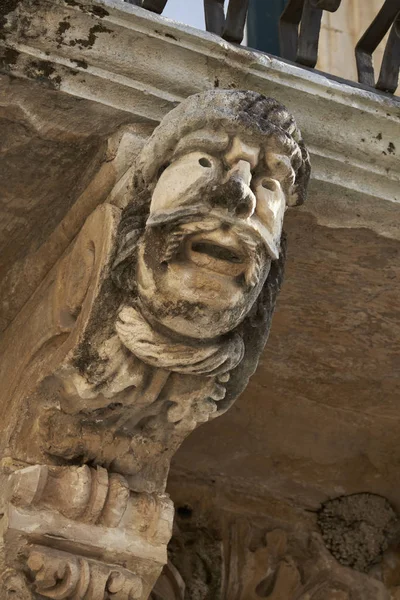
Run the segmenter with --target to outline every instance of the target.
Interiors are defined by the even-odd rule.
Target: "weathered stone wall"
[[[62,512],[86,556],[106,533],[116,545],[101,555],[107,565],[126,523],[115,519],[124,498],[136,516],[129,543],[138,536],[144,544],[128,559],[121,548],[121,562],[141,565],[132,579],[124,570],[119,576],[89,560],[80,566],[80,587],[98,579],[100,588],[126,600],[146,594],[164,559],[171,514],[166,498],[151,496],[164,486],[170,455],[134,478],[117,483],[93,463],[102,465],[121,472],[143,466],[151,452],[138,436],[131,447],[123,435],[98,437],[98,419],[107,421],[106,434],[118,423],[124,430],[124,410],[133,371],[136,383],[151,383],[141,401],[154,399],[165,384],[163,364],[154,379],[136,371],[125,357],[143,341],[134,335],[144,324],[133,311],[120,312],[128,334],[99,347],[101,335],[112,331],[114,322],[93,306],[118,308],[118,297],[108,293],[114,256],[130,247],[130,230],[117,229],[121,210],[133,196],[133,163],[143,144],[164,115],[189,95],[214,88],[251,90],[279,99],[294,113],[311,153],[313,171],[307,204],[287,216],[288,257],[285,281],[268,347],[246,393],[224,417],[196,430],[175,457],[169,490],[179,509],[177,523],[190,543],[199,536],[204,562],[196,563],[194,582],[202,600],[210,590],[201,578],[211,569],[216,575],[210,594],[224,582],[229,600],[281,596],[319,599],[388,599],[389,588],[398,595],[397,555],[391,546],[380,570],[361,575],[338,565],[324,547],[315,514],[328,499],[362,493],[385,497],[396,514],[400,509],[398,478],[398,336],[399,234],[398,99],[340,84],[323,76],[228,44],[217,38],[173,24],[130,5],[114,2],[25,1],[7,6],[2,44],[1,106],[4,147],[2,174],[2,242],[5,252],[1,283],[5,348],[7,389],[19,390],[14,396],[5,392],[4,415],[12,417],[16,432],[2,458],[12,507],[8,539],[18,548],[21,533],[30,535],[39,511]],[[151,433],[153,424],[161,435],[182,422],[178,443],[208,412],[179,386],[172,407],[162,402],[141,421],[133,408],[129,415],[148,435],[155,454],[166,445]],[[36,548],[24,571],[31,582],[34,576],[51,586],[58,572],[75,573],[70,589],[76,589],[77,562],[68,557],[68,539],[51,555]],[[192,567],[177,560],[170,565],[164,585],[180,598]],[[44,519],[36,536],[62,538],[58,525],[51,529]],[[13,478],[15,468],[50,461],[50,474],[34,467]],[[94,344],[99,358],[113,368],[89,370]],[[92,211],[103,203],[74,246],[76,253],[66,253]],[[118,504],[106,502],[108,491],[121,490]],[[235,524],[225,538],[226,508]],[[9,448],[18,448],[19,465],[10,460]],[[52,418],[36,422],[37,406]],[[237,145],[251,163],[254,150]],[[64,361],[55,378],[39,383]],[[70,496],[77,505],[76,514],[64,502]],[[149,544],[156,544],[155,561],[150,560]],[[180,549],[179,531],[170,558]],[[72,494],[70,480],[83,483]],[[230,535],[239,540],[220,548]],[[166,166],[164,182],[176,168]],[[165,337],[159,335],[156,342],[165,349]],[[159,203],[172,198],[159,192]],[[61,379],[67,386],[62,392],[57,386]],[[115,392],[124,402],[111,402]],[[129,305],[131,288],[123,292]],[[221,566],[228,560],[226,580]],[[265,307],[256,315],[265,321]],[[82,461],[91,464],[77,473]],[[23,411],[13,410],[22,399]],[[74,358],[66,350],[79,349]],[[153,189],[142,187],[143,197]],[[84,416],[78,414],[84,398]],[[61,486],[48,485],[55,478]]]

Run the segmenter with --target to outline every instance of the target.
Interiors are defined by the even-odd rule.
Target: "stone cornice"
[[[383,412],[382,431],[390,430],[393,408],[373,379],[383,379],[376,349],[381,344],[391,363],[397,302],[392,300],[394,269],[372,278],[370,264],[382,269],[381,240],[321,233],[313,221],[331,228],[369,228],[385,237],[400,238],[398,228],[397,99],[343,83],[160,18],[122,2],[89,0],[11,0],[12,9],[0,10],[3,33],[0,65],[6,80],[0,100],[6,118],[21,119],[23,131],[31,129],[40,141],[54,136],[61,146],[73,139],[104,135],[101,169],[83,185],[81,195],[35,255],[23,255],[13,266],[25,291],[3,338],[0,462],[0,511],[3,515],[0,560],[0,597],[5,600],[40,597],[94,600],[146,600],[167,558],[166,547],[172,531],[173,506],[165,492],[170,460],[185,438],[198,426],[225,412],[245,387],[263,351],[283,273],[285,243],[280,244],[284,209],[304,200],[310,168],[306,146],[311,148],[314,173],[309,202],[299,216],[287,215],[289,237],[307,240],[289,255],[299,259],[292,268],[310,312],[302,322],[300,303],[288,295],[291,315],[282,334],[301,355],[296,373],[292,349],[274,370],[273,385],[263,387],[262,413],[268,411],[265,389],[273,394],[286,364],[297,378],[290,415],[306,400],[323,409],[340,414],[336,422],[340,436],[326,426],[327,448],[315,462],[328,472],[336,447],[343,472],[359,453],[374,466],[367,489],[380,484],[377,475],[390,470],[383,452],[396,454],[389,445],[380,453],[370,441],[368,428]],[[378,598],[376,581],[353,580],[335,568],[319,537],[308,558],[309,572],[301,582],[302,565],[285,548],[293,543],[303,555],[303,541],[266,522],[266,537],[257,552],[245,551],[240,578],[262,565],[242,596],[247,600],[268,573],[274,573],[274,593],[284,597],[310,591],[330,593],[344,600],[360,588],[359,599]],[[361,380],[369,360],[371,375],[365,412],[347,402],[334,377],[332,404],[319,402],[327,374],[339,371],[341,353]],[[59,176],[50,167],[57,163],[72,179],[77,176],[49,145],[38,173],[39,182]],[[306,440],[294,479],[300,490],[299,472],[321,442],[315,433],[317,409],[311,415],[311,433]],[[250,539],[240,523],[228,530],[227,552],[235,559]],[[37,167],[24,136],[6,128],[12,143]],[[59,205],[38,186],[31,191],[50,213]],[[309,342],[319,311],[323,325],[322,347]],[[313,378],[318,394],[306,396],[299,382]],[[257,92],[280,100],[294,113],[307,143],[283,106]],[[240,581],[228,568],[227,598]],[[182,591],[183,580],[170,564],[169,579]],[[13,194],[16,217],[28,213],[18,201],[18,188]],[[360,349],[353,362],[348,350],[358,334]],[[335,320],[343,303],[355,317],[343,312],[344,328]],[[359,433],[353,449],[341,435]],[[62,184],[55,188],[61,204],[68,199]],[[335,473],[322,491],[336,490]],[[76,162],[81,161],[78,143],[70,150]],[[282,387],[276,406],[284,405],[286,390]],[[321,588],[319,576],[327,566],[329,573]],[[279,440],[279,457],[290,435]],[[345,255],[339,273],[337,249]],[[16,154],[10,151],[5,160],[14,164]],[[274,365],[274,350],[263,365]],[[264,487],[275,486],[269,473]],[[388,260],[395,255],[390,239]],[[12,297],[21,289],[10,285]],[[356,332],[367,320],[369,329]],[[227,466],[216,461],[221,474]],[[379,331],[375,314],[384,324]],[[353,282],[346,293],[346,278]]]
[[[20,8],[6,16],[7,20],[5,42],[8,49],[3,60],[4,68],[15,76],[36,79],[71,95],[95,101],[132,114],[138,119],[156,123],[175,105],[188,95],[218,86],[224,88],[252,89],[279,99],[294,113],[311,151],[314,180],[350,197],[360,194],[393,202],[399,201],[399,181],[396,152],[396,129],[399,123],[399,103],[398,98],[343,83],[313,71],[228,43],[214,35],[196,30],[118,0],[74,1],[23,0],[24,20],[17,18]],[[383,233],[391,237],[395,234],[386,229]]]

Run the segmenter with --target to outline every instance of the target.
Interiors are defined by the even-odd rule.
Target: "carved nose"
[[[250,188],[251,179],[252,179],[250,162],[243,160],[239,160],[232,168],[229,172],[229,178],[231,181],[235,181],[239,183],[241,188],[241,193],[237,200],[233,205],[231,203],[231,211],[239,218],[246,219],[252,216],[255,210],[256,204],[256,200],[255,196]]]
[[[233,177],[236,179],[242,180],[244,184],[248,187],[250,186],[251,178],[252,178],[251,171],[251,166],[249,162],[245,160],[239,160],[234,163],[228,174],[229,178]]]
[[[249,189],[245,196],[240,199],[234,208],[234,212],[235,216],[242,219],[246,219],[252,216],[255,210],[256,200],[253,192]]]

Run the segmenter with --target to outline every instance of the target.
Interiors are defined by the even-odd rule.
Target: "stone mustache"
[[[192,96],[168,114],[150,137],[136,160],[132,196],[124,210],[107,203],[97,208],[84,225],[74,244],[49,275],[5,334],[2,372],[1,501],[3,548],[1,559],[1,599],[146,600],[167,558],[166,547],[171,534],[173,507],[164,490],[171,457],[193,428],[225,412],[245,387],[255,369],[266,340],[283,270],[285,247],[282,225],[285,208],[304,202],[310,169],[308,154],[293,118],[280,103],[254,92],[215,90]]]

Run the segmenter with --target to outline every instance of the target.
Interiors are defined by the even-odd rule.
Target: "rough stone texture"
[[[285,254],[282,226],[285,207],[304,201],[310,170],[308,154],[293,118],[281,104],[252,91],[216,90],[190,98],[164,119],[136,156],[126,193],[110,192],[115,205],[107,202],[93,211],[70,246],[8,328],[2,341],[2,391],[1,414],[4,425],[0,441],[2,461],[2,552],[0,556],[0,584],[3,594],[11,595],[15,577],[8,578],[9,571],[20,575],[20,586],[30,588],[32,597],[102,600],[115,592],[119,600],[146,600],[165,562],[172,517],[165,486],[172,454],[195,427],[225,412],[245,387],[267,339],[276,297],[281,283]]]
[[[393,577],[398,551],[396,547],[384,554],[382,562],[366,575],[338,563],[327,550],[317,528],[317,514],[299,510],[266,494],[262,498],[249,494],[249,490],[230,488],[216,481],[212,486],[204,482],[188,480],[183,488],[181,480],[172,477],[168,486],[177,507],[173,536],[169,548],[170,562],[175,569],[167,568],[160,578],[154,592],[154,600],[212,600],[257,600],[262,597],[271,600],[387,600],[397,598],[400,589]],[[169,593],[164,596],[157,596],[157,590],[165,590],[167,581]]]
[[[302,506],[315,509],[328,498],[368,491],[386,497],[397,511],[400,507],[397,464],[399,459],[398,433],[398,409],[399,369],[398,348],[399,330],[397,300],[400,278],[400,243],[366,227],[349,227],[349,220],[356,221],[354,206],[327,194],[323,188],[318,195],[311,184],[311,194],[307,204],[294,221],[289,213],[286,223],[290,247],[284,286],[276,312],[269,345],[262,357],[257,373],[232,413],[210,426],[209,432],[201,429],[184,446],[174,461],[177,467],[189,470],[195,468],[211,477],[244,478],[259,490],[272,490]],[[397,218],[398,205],[376,201],[375,209],[366,199],[363,206],[360,199],[361,210],[374,212],[377,221],[393,223]]]
[[[108,593],[118,592],[120,600],[139,600],[147,597],[164,562],[165,545],[170,538],[171,504],[167,497],[140,496],[131,493],[125,479],[119,474],[109,474],[102,468],[92,469],[85,465],[81,467],[50,467],[37,465],[13,471],[2,469],[2,545],[6,548],[1,557],[0,590],[3,598],[12,598],[15,581],[9,574],[19,574],[15,578],[20,588],[25,590],[23,598],[84,598],[88,600],[101,600],[108,597]],[[21,570],[28,576],[25,583]]]
[[[58,94],[48,89],[0,76],[1,83],[0,100],[0,126],[1,130],[0,163],[1,194],[0,199],[0,303],[1,309],[0,330],[5,328],[34,291],[80,229],[85,218],[102,202],[106,200],[115,185],[131,165],[143,139],[152,132],[152,127],[133,123],[137,120],[131,115],[80,99]]]
[[[221,590],[223,583],[223,565],[222,542],[217,531],[210,529],[207,523],[201,523],[201,518],[196,520],[195,526],[190,513],[185,517],[185,507],[180,507],[178,511],[176,529],[169,546],[169,557],[172,564],[180,568],[177,570],[185,583],[185,599],[198,600],[219,600],[221,596]]]
[[[397,538],[399,531],[398,519],[392,508],[386,499],[376,495],[368,494],[356,494],[356,495],[340,497],[326,502],[318,513],[318,524],[320,528],[326,545],[333,555],[341,564],[352,567],[365,573],[377,562],[381,559],[383,553],[387,550],[390,541]]]
[[[296,215],[286,215],[289,249],[286,278],[268,347],[246,393],[227,415],[193,434],[176,457],[174,471],[184,489],[192,472],[209,483],[206,495],[223,488],[249,489],[262,498],[255,511],[270,510],[276,499],[297,509],[294,526],[329,498],[368,491],[387,497],[396,510],[400,509],[398,478],[398,337],[399,236],[398,99],[347,86],[255,52],[237,48],[214,37],[169,22],[126,3],[108,2],[23,1],[6,5],[1,71],[13,76],[3,88],[12,97],[3,108],[13,124],[32,122],[39,128],[28,127],[29,140],[46,135],[53,150],[58,151],[54,141],[65,134],[80,152],[79,133],[82,129],[82,149],[95,136],[89,162],[71,200],[71,209],[56,227],[62,211],[53,197],[46,214],[55,232],[35,252],[16,262],[0,285],[7,311],[3,324],[8,324],[65,250],[93,208],[109,193],[108,182],[112,180],[110,202],[124,207],[132,191],[125,178],[115,185],[144,139],[167,112],[188,95],[213,87],[251,89],[277,98],[293,111],[311,151],[313,172],[308,203]],[[132,141],[138,131],[133,153],[123,151],[119,171],[113,167],[91,188],[91,168],[96,183],[96,161],[113,156],[119,137],[105,149],[116,130],[134,122]],[[382,567],[384,582],[396,600],[400,597],[399,558],[392,548]],[[46,351],[54,354],[64,341],[71,321],[67,319]],[[76,436],[76,426],[68,430],[62,423],[54,440],[56,445]],[[183,591],[172,565],[166,587]],[[283,529],[291,518],[289,508],[271,528]],[[10,264],[14,256],[12,235],[4,232]],[[55,179],[43,188],[56,190],[59,171],[54,167]],[[15,255],[22,248],[20,230],[15,239]],[[332,591],[333,598],[343,600],[347,591]],[[20,100],[23,116],[17,115],[12,104]],[[18,231],[10,210],[10,231]],[[18,359],[26,352],[22,343],[15,355]],[[248,511],[247,500],[235,512]],[[5,175],[4,190],[12,185]],[[14,9],[26,11],[24,20]],[[12,573],[6,576],[18,588]],[[32,377],[27,371],[22,386]],[[362,578],[361,588],[371,584]],[[380,596],[372,587],[373,600]],[[44,360],[39,352],[36,366]],[[71,173],[77,167],[71,159]],[[147,454],[143,446],[140,461]]]
[[[57,0],[50,6],[45,0],[23,0],[18,3],[6,3],[3,10],[4,36],[0,43],[5,58],[0,69],[19,78],[12,80],[18,97],[23,78],[35,81],[40,90],[33,95],[45,98],[55,88],[67,93],[62,99],[67,106],[60,119],[70,127],[72,112],[67,98],[82,106],[84,98],[93,101],[88,106],[89,117],[81,126],[95,136],[103,121],[109,122],[112,106],[117,119],[146,122],[150,131],[168,111],[189,95],[212,87],[252,89],[277,98],[294,113],[311,149],[314,177],[320,198],[329,198],[318,216],[332,226],[330,205],[332,194],[343,207],[352,206],[344,225],[371,228],[390,237],[396,236],[396,219],[386,218],[386,202],[377,210],[376,197],[392,203],[392,198],[398,198],[399,183],[395,137],[399,119],[396,99],[343,85],[322,76],[279,61],[268,56],[231,45],[215,37],[169,21],[119,0],[84,0],[72,3]],[[15,288],[17,297],[24,295],[25,289],[17,277],[25,270],[31,272],[39,261],[47,271],[51,265],[49,256],[60,256],[53,250],[62,232],[58,232],[49,250],[33,256],[30,264],[16,267],[3,289]],[[36,67],[44,58],[48,67],[44,70]],[[7,324],[17,308],[11,306]],[[2,302],[12,304],[13,300],[6,296]],[[32,94],[33,87],[29,86],[25,95]],[[44,112],[44,121],[52,119]],[[97,193],[89,196],[94,199],[101,195]],[[8,255],[12,258],[12,242]],[[11,94],[5,86],[6,97]]]

